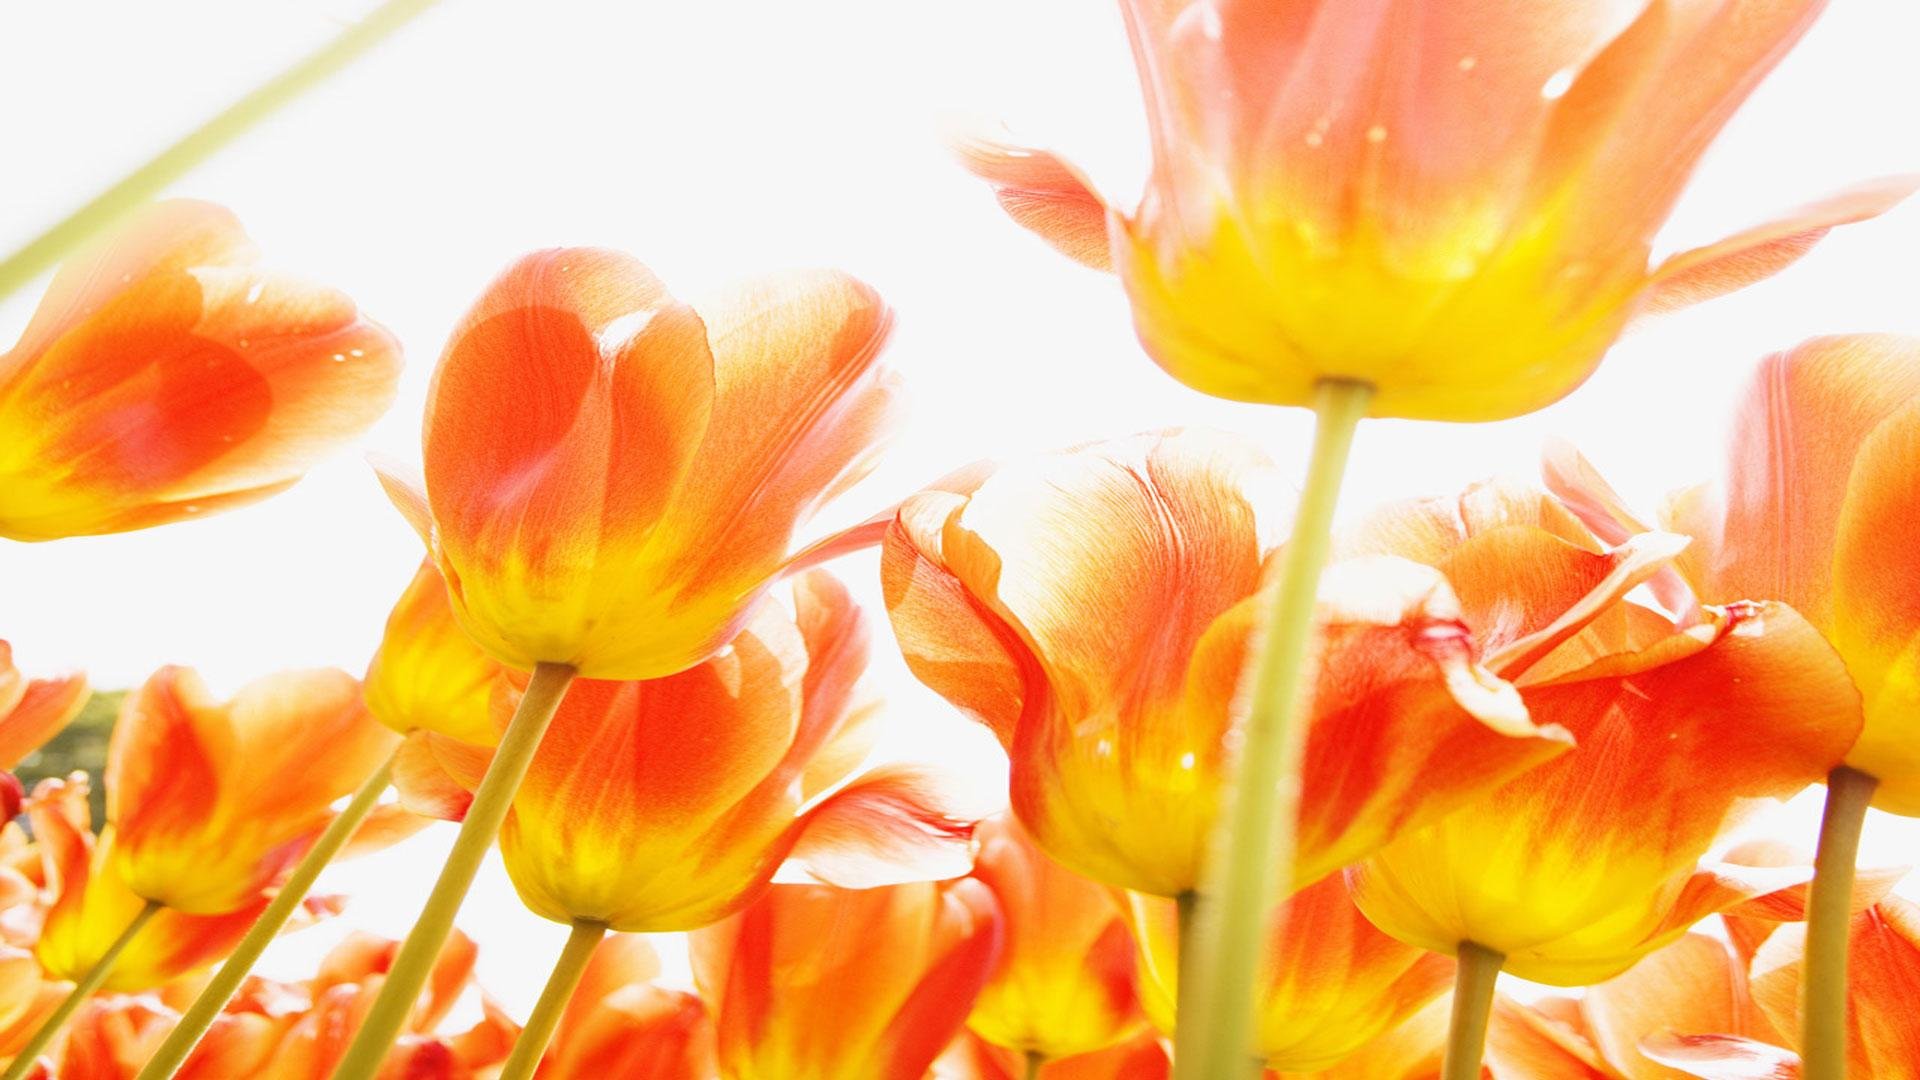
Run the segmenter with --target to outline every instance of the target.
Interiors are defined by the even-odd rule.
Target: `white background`
[[[846,523],[964,461],[1166,425],[1212,425],[1252,435],[1292,469],[1305,449],[1304,415],[1210,400],[1171,381],[1139,354],[1118,286],[1057,256],[1001,217],[987,191],[953,165],[940,139],[943,123],[994,117],[1090,166],[1103,189],[1129,204],[1144,173],[1144,136],[1127,48],[1113,6],[1088,0],[976,0],[962,5],[863,0],[547,3],[453,0],[178,184],[177,192],[231,205],[275,264],[345,289],[403,340],[411,357],[397,406],[364,440],[284,496],[243,512],[151,532],[29,546],[0,542],[0,629],[28,671],[84,666],[101,687],[126,687],[167,661],[196,665],[222,688],[279,667],[334,664],[359,672],[418,557],[417,541],[383,501],[359,451],[418,457],[418,421],[429,371],[449,327],[499,267],[531,247],[590,243],[634,251],[685,297],[730,278],[793,265],[836,265],[873,281],[900,311],[890,361],[908,376],[918,408],[882,470],[821,523]],[[1638,505],[1715,470],[1722,420],[1752,360],[1818,332],[1920,329],[1920,205],[1837,234],[1782,278],[1636,332],[1570,400],[1523,420],[1473,427],[1375,421],[1363,428],[1345,506],[1446,491],[1495,472],[1530,474],[1544,434],[1573,438]],[[336,32],[364,3],[200,1],[10,5],[0,22],[0,145],[8,149],[0,249],[11,249],[251,85]],[[1674,219],[1666,249],[1701,242],[1865,176],[1920,168],[1920,6],[1903,0],[1835,0],[1829,13],[1727,130]],[[268,963],[290,975],[350,925],[399,934],[411,920],[450,826],[327,877],[355,894],[347,917],[283,943]],[[463,921],[482,938],[482,977],[517,1012],[529,1004],[564,932],[522,912],[496,867],[484,877]],[[963,752],[994,768],[983,742],[883,655],[879,674],[896,705],[897,750]],[[1869,862],[1912,861],[1912,830],[1876,819],[1866,841]],[[1811,846],[1813,812],[1806,799],[1779,818],[1793,839]],[[36,289],[0,307],[0,336],[18,334]],[[878,611],[871,557],[843,566]]]

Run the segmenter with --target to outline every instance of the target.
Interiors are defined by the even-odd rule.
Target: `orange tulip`
[[[1166,1080],[1170,1072],[1170,1061],[1158,1038],[1148,1033],[1106,1049],[1045,1062],[1033,1076],[1034,1080]],[[969,1031],[962,1034],[936,1062],[928,1080],[1024,1080],[1028,1075],[1022,1054],[994,1044]]]
[[[288,869],[333,818],[332,803],[350,794],[387,759],[399,740],[368,714],[357,679],[335,669],[280,673],[248,684],[230,702],[216,702],[193,671],[168,666],[127,697],[110,743],[105,775],[114,869],[137,896],[186,914],[222,914],[252,905],[277,876]]]
[[[147,995],[133,996],[115,995],[93,999],[83,1006],[70,1026],[55,1069],[40,1075],[50,1080],[133,1080],[178,1018],[174,1011]],[[274,1052],[293,1017],[231,1012],[218,1017],[176,1076],[185,1080],[225,1080],[266,1075]]]
[[[1265,464],[1239,442],[1194,432],[1171,432],[1082,447],[913,496],[902,506],[885,539],[883,574],[887,604],[906,660],[917,677],[995,733],[1012,758],[1011,805],[1042,849],[1070,869],[1115,886],[1170,897],[1193,890],[1218,811],[1225,738],[1273,544]],[[1659,567],[1660,544],[1585,550],[1517,530],[1511,544],[1494,539],[1474,546],[1475,587],[1509,579],[1516,559],[1539,592],[1513,600],[1500,624],[1482,622],[1479,640],[1441,574],[1402,559],[1358,558],[1331,568],[1321,587],[1322,661],[1304,753],[1294,882],[1304,885],[1361,857],[1403,829],[1456,807],[1567,747],[1563,732],[1530,724],[1514,690],[1475,662],[1483,649],[1535,650],[1570,634]]]
[[[595,951],[558,1026],[537,1076],[538,1080],[711,1080],[717,1073],[713,1024],[703,1003],[695,995],[651,985],[660,972],[658,956],[642,937],[617,936],[604,939]]]
[[[804,885],[775,885],[748,909],[691,935],[695,980],[716,1018],[721,1074],[731,1080],[920,1080],[945,1046],[960,1032],[977,993],[989,977],[1000,943],[1000,913],[991,891],[978,881],[964,879],[943,883],[920,882],[860,890]]]
[[[1090,1053],[1121,1043],[1146,1025],[1136,990],[1136,953],[1124,916],[1111,891],[1056,864],[1039,850],[1011,816],[1001,815],[981,823],[976,832],[979,845],[972,876],[991,888],[1003,913],[1003,949],[968,1021],[969,1028],[993,1045],[1052,1059]]]
[[[374,717],[401,734],[422,730],[482,746],[491,746],[499,740],[499,729],[489,709],[494,684],[505,669],[474,645],[455,620],[442,577],[429,559],[421,565],[389,616],[381,644],[365,675],[365,699]]]
[[[822,503],[864,475],[896,410],[895,380],[876,361],[891,324],[890,312],[869,287],[836,272],[805,273],[762,279],[697,310],[674,299],[646,268],[626,255],[598,249],[564,249],[525,256],[492,284],[454,333],[434,378],[425,423],[425,492],[389,476],[389,491],[422,535],[447,582],[460,625],[491,655],[518,669],[545,662],[569,665],[588,678],[652,679],[683,671],[718,651],[746,625],[756,600],[785,569],[838,548],[836,540],[793,557],[792,537]]]
[[[151,207],[58,272],[19,342],[0,364],[0,537],[37,540],[139,529],[245,505],[287,489],[320,459],[374,423],[393,399],[401,363],[398,343],[340,293],[259,268],[252,244],[228,210],[200,202],[168,201]]]
[[[129,889],[112,870],[117,840],[111,826],[97,838],[89,831],[88,788],[83,777],[67,781],[42,780],[26,805],[42,861],[48,897],[35,953],[51,977],[74,981],[85,975],[141,911],[145,901]],[[234,910],[212,915],[195,915],[162,909],[132,941],[112,969],[103,987],[111,992],[150,989],[219,961],[235,946],[267,903],[267,897],[257,896]],[[330,914],[331,902],[323,898],[308,899],[308,914]]]
[[[1452,985],[1454,965],[1450,959],[1394,940],[1371,925],[1355,907],[1338,875],[1327,877],[1295,894],[1270,917],[1256,1006],[1255,1047],[1270,1069],[1303,1073],[1334,1067],[1423,1009]],[[1144,1001],[1156,1027],[1169,1033],[1174,1029],[1179,963],[1176,910],[1173,901],[1133,894],[1133,925],[1141,946]]]
[[[1702,610],[1695,621],[1677,624],[1651,607],[1621,603],[1556,648],[1492,666],[1515,682],[1535,719],[1571,730],[1578,746],[1443,820],[1406,832],[1347,874],[1356,899],[1371,920],[1401,940],[1446,953],[1467,942],[1506,956],[1507,970],[1536,981],[1578,986],[1610,978],[1713,912],[1805,882],[1806,872],[1720,864],[1702,869],[1698,862],[1746,799],[1789,795],[1826,775],[1859,730],[1858,698],[1839,660],[1807,622],[1784,605],[1756,602]],[[1460,590],[1470,621],[1511,619],[1507,609],[1530,585],[1509,566],[1493,561],[1472,572],[1460,565],[1466,545],[1437,562]],[[1418,512],[1394,511],[1372,526],[1387,547],[1432,547],[1428,519]],[[1468,543],[1496,553],[1512,530],[1493,514],[1467,525]]]
[[[842,585],[821,570],[796,581],[796,615],[767,604],[729,648],[693,669],[666,678],[635,682],[578,681],[568,693],[519,790],[500,837],[500,851],[522,900],[536,913],[560,922],[598,922],[618,931],[683,931],[709,924],[748,904],[790,857],[820,880],[855,886],[956,874],[967,868],[970,827],[932,775],[897,765],[856,772],[874,737],[875,708],[859,699],[856,684],[867,662],[867,627]],[[414,737],[395,772],[405,798],[418,809],[458,818],[487,768],[489,751],[439,736]]]
[[[26,679],[13,664],[11,645],[0,639],[0,770],[12,770],[26,757],[57,735],[83,708],[90,693],[85,676],[77,673],[42,679]]]
[[[1649,267],[1649,245],[1713,134],[1812,21],[1822,0],[1737,0],[1698,4],[1574,2],[1556,5],[1550,20],[1524,0],[1479,0],[1406,9],[1384,3],[1122,0],[1147,99],[1154,165],[1146,196],[1131,215],[1107,205],[1069,164],[1050,154],[979,142],[964,148],[970,168],[993,184],[1010,215],[1083,263],[1119,272],[1145,349],[1176,378],[1204,392],[1237,400],[1305,405],[1323,379],[1373,384],[1372,415],[1474,421],[1519,415],[1549,404],[1581,384],[1634,313],[1680,307],[1764,279],[1799,258],[1833,226],[1880,214],[1914,189],[1913,177],[1879,181]]]

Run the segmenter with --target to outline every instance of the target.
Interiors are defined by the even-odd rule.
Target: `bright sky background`
[[[995,118],[1086,163],[1107,192],[1130,203],[1144,172],[1144,135],[1130,62],[1114,5],[1093,0],[585,2],[448,1],[361,64],[194,173],[175,190],[232,206],[273,264],[344,289],[403,340],[411,357],[398,403],[360,448],[415,459],[425,383],[447,331],[481,287],[516,254],[545,245],[600,244],[637,253],[688,299],[728,279],[786,266],[835,265],[872,281],[900,312],[889,361],[907,375],[918,408],[880,472],[821,523],[846,523],[962,462],[1167,425],[1208,425],[1248,434],[1296,469],[1307,444],[1303,414],[1214,401],[1172,382],[1139,353],[1118,285],[1059,257],[1001,217],[988,192],[951,163],[940,132],[953,119]],[[165,662],[193,664],[226,689],[275,668],[336,663],[358,673],[420,551],[355,451],[341,454],[288,494],[243,512],[142,533],[29,546],[0,542],[0,629],[28,671],[84,666],[104,688],[131,685]],[[1818,332],[1920,329],[1920,204],[1838,234],[1783,277],[1635,333],[1573,398],[1524,420],[1472,427],[1374,421],[1363,427],[1345,503],[1348,512],[1389,497],[1445,492],[1492,473],[1531,474],[1543,435],[1571,437],[1639,505],[1716,469],[1721,423],[1752,360]],[[0,145],[12,150],[0,249],[10,249],[371,5],[340,0],[178,0],[170,4],[75,2],[9,6],[0,36]],[[1920,168],[1920,6],[1903,0],[1834,0],[1830,12],[1727,130],[1674,219],[1668,248],[1701,242],[1865,176]],[[450,826],[322,880],[355,893],[348,916],[286,942],[270,961],[290,975],[351,925],[398,935],[411,921]],[[483,879],[463,921],[482,938],[482,979],[517,1012],[527,1008],[564,932],[521,911],[497,866]],[[991,765],[982,741],[884,654],[879,666],[904,752],[964,751]],[[1915,830],[1883,818],[1869,827],[1867,861],[1913,861]],[[0,307],[0,336],[13,340],[36,298],[31,290]],[[1803,800],[1779,818],[1794,840],[1812,846],[1813,804]],[[879,612],[873,559],[842,567]]]

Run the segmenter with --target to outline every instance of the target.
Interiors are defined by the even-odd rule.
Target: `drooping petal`
[[[13,666],[11,645],[0,639],[0,770],[10,770],[56,735],[81,712],[90,694],[87,678],[78,672],[49,678],[28,679]]]
[[[1095,270],[1111,271],[1112,258],[1108,235],[1108,208],[1082,175],[1068,163],[1050,152],[1021,148],[980,137],[956,139],[955,148],[965,169],[992,185],[1000,205],[1013,220],[1068,257]]]
[[[1702,1034],[1698,1035],[1662,1034],[1649,1037],[1642,1045],[1642,1050],[1650,1060],[1701,1080],[1801,1080],[1801,1063],[1797,1054],[1778,1046],[1735,1035]]]

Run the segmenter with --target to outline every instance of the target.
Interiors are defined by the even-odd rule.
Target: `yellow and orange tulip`
[[[989,977],[1000,943],[1000,912],[991,892],[979,881],[965,878],[943,883],[920,882],[858,890],[806,885],[775,885],[744,911],[692,935],[692,966],[701,994],[716,1018],[721,1075],[730,1080],[919,1080],[962,1028],[976,996]]]
[[[603,939],[589,962],[536,1075],[539,1080],[711,1080],[716,1074],[714,1025],[704,1004],[694,995],[653,985],[661,970],[657,955],[642,937],[615,936]]]
[[[172,200],[151,207],[59,270],[18,343],[0,362],[0,536],[35,541],[139,529],[242,506],[285,490],[320,459],[374,423],[394,398],[401,361],[398,343],[338,292],[260,268],[251,243],[229,211],[205,203]]]
[[[1136,952],[1124,916],[1111,890],[1065,869],[1041,853],[1014,818],[1003,814],[981,823],[975,833],[978,845],[972,877],[991,888],[1003,913],[1003,947],[994,971],[976,1002],[967,1027],[993,1045],[1052,1059],[1091,1053],[1119,1044],[1141,1030],[1146,1023],[1136,988]]]
[[[1913,177],[1871,183],[1651,267],[1648,249],[1703,150],[1738,105],[1815,19],[1822,0],[1742,0],[1696,4],[1577,2],[1554,5],[1549,19],[1527,0],[1477,0],[1413,7],[1332,0],[1122,0],[1148,107],[1154,165],[1145,196],[1132,214],[1110,207],[1072,167],[1052,154],[975,141],[963,149],[970,168],[993,184],[1010,214],[1077,260],[1118,273],[1132,302],[1135,326],[1150,356],[1178,379],[1209,394],[1240,400],[1305,406],[1323,379],[1373,384],[1372,415],[1478,422],[1517,415],[1545,406],[1581,384],[1631,317],[1703,300],[1771,275],[1800,257],[1832,226],[1877,215],[1912,191]]]
[[[369,714],[357,679],[333,669],[281,673],[251,682],[227,702],[216,701],[192,671],[168,666],[127,697],[111,741],[105,775],[113,870],[136,895],[185,914],[219,915],[251,906],[278,875],[290,869],[333,817],[332,803],[354,792],[390,755],[400,741]]]
[[[867,663],[868,627],[843,586],[822,570],[795,581],[795,613],[768,603],[726,650],[692,669],[660,679],[628,682],[580,680],[569,690],[514,799],[499,841],[503,860],[524,902],[536,913],[563,923],[586,921],[633,932],[688,930],[714,922],[749,903],[789,858],[819,879],[849,886],[956,875],[966,870],[971,821],[946,799],[938,778],[919,768],[888,766],[857,772],[872,742],[875,706],[860,697],[858,681]],[[439,736],[415,736],[402,755],[396,776],[411,806],[459,818],[489,764],[487,750]]]
[[[1255,1017],[1255,1047],[1268,1068],[1284,1073],[1309,1073],[1337,1066],[1418,1013],[1452,985],[1454,966],[1450,959],[1395,940],[1372,926],[1355,906],[1342,879],[1335,874],[1297,892],[1272,914],[1260,970]],[[1166,1033],[1174,1030],[1179,964],[1177,913],[1173,901],[1133,894],[1133,926],[1141,947],[1144,1001],[1156,1027]]]
[[[1094,444],[965,478],[907,499],[887,532],[882,569],[886,600],[907,664],[920,679],[995,733],[1012,758],[1012,807],[1044,852],[1076,872],[1116,886],[1167,897],[1192,891],[1218,813],[1225,740],[1261,598],[1262,577],[1276,549],[1269,467],[1240,441],[1187,430]],[[1365,557],[1331,568],[1321,587],[1322,663],[1304,751],[1294,884],[1307,884],[1363,856],[1401,830],[1456,807],[1568,747],[1564,732],[1530,723],[1516,692],[1477,662],[1489,648],[1535,650],[1572,633],[1656,569],[1666,548],[1548,550],[1478,545],[1482,577],[1511,570],[1488,560],[1521,559],[1534,590],[1476,639],[1442,573],[1400,558]]]
[[[28,679],[14,665],[10,643],[0,639],[0,770],[11,770],[30,754],[58,734],[84,708],[90,692],[85,676],[77,673],[48,678]]]
[[[1699,862],[1746,799],[1788,795],[1824,777],[1859,731],[1858,697],[1839,659],[1807,621],[1780,603],[1751,603],[1704,609],[1681,621],[1631,601],[1613,606],[1578,633],[1531,648],[1503,650],[1493,668],[1516,683],[1534,720],[1570,730],[1577,747],[1440,821],[1404,833],[1347,874],[1361,908],[1379,927],[1407,942],[1446,953],[1467,942],[1504,954],[1508,971],[1542,982],[1580,986],[1616,975],[1708,914],[1805,882],[1806,872]],[[1494,556],[1519,533],[1501,514],[1448,516],[1465,524],[1464,543],[1435,554],[1431,514],[1405,509],[1385,513],[1369,527],[1386,549],[1425,550],[1459,588],[1471,624],[1506,621],[1526,582]],[[1540,501],[1543,514],[1558,513],[1562,530],[1583,530],[1571,515]],[[1478,551],[1478,569],[1462,565]]]
[[[495,684],[506,669],[475,646],[456,622],[442,577],[429,559],[422,564],[389,615],[379,649],[369,665],[364,682],[365,700],[374,717],[403,735],[417,731],[432,732],[475,745],[492,746],[501,734],[490,705]]]
[[[623,254],[599,249],[560,249],[527,255],[493,282],[453,334],[434,377],[424,428],[425,491],[388,475],[389,492],[429,546],[461,624],[487,653],[523,671],[541,662],[565,664],[589,679],[648,679],[684,671],[721,649],[747,625],[756,601],[783,571],[839,548],[832,539],[795,556],[793,537],[821,504],[866,474],[897,409],[895,380],[876,360],[891,327],[891,312],[868,286],[836,272],[799,273],[758,280],[697,309],[675,299],[644,265]]]
[[[111,995],[90,1000],[73,1019],[53,1068],[33,1075],[33,1080],[133,1080],[178,1018],[173,1010],[148,995]],[[231,1011],[217,1018],[176,1076],[185,1080],[231,1080],[238,1077],[268,1076],[273,1055],[293,1016]]]

